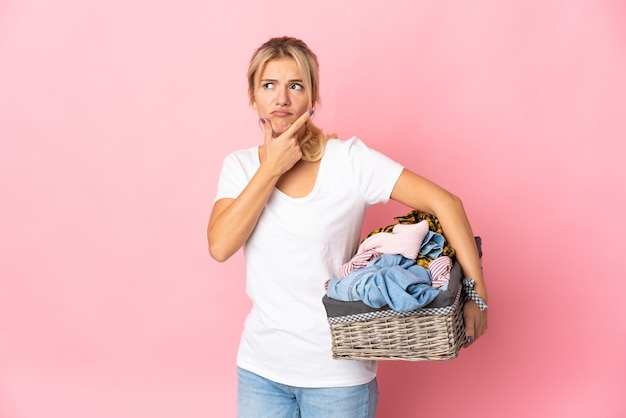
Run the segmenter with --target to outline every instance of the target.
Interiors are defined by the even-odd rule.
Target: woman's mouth
[[[292,116],[292,113],[284,110],[276,110],[270,113],[274,116],[277,117],[287,117]]]

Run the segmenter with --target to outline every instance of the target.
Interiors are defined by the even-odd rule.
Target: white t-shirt
[[[403,167],[377,151],[370,149],[357,137],[346,140],[328,140],[315,183],[309,196],[295,199],[275,189],[269,199],[253,232],[244,246],[246,265],[246,290],[254,305],[245,322],[237,358],[237,366],[279,383],[302,387],[336,387],[357,385],[369,382],[375,377],[376,363],[372,361],[336,360],[332,358],[330,329],[322,302],[325,282],[334,276],[339,267],[354,255],[358,246],[364,216],[371,205],[387,202]],[[238,197],[259,167],[258,146],[248,149],[234,152],[225,158],[219,179],[216,199]]]

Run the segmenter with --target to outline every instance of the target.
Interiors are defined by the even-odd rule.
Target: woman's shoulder
[[[328,155],[334,155],[332,158],[340,160],[351,165],[371,167],[373,165],[378,165],[387,167],[398,164],[380,151],[367,145],[363,140],[356,136],[353,136],[348,139],[332,139],[328,140],[327,145]]]
[[[369,152],[371,150],[366,144],[363,140],[356,136],[353,136],[347,139],[331,139],[327,140],[326,146],[329,152],[336,153],[344,153],[349,156],[354,156]]]
[[[342,144],[349,144],[357,141],[361,141],[362,143],[361,139],[356,136],[351,136],[353,137],[343,138],[331,138],[327,140],[327,143]]]
[[[225,156],[225,159],[238,160],[244,162],[258,162],[259,145],[244,149],[240,149],[232,151]]]
[[[254,146],[254,147],[232,151],[225,156],[224,156],[222,164],[222,170],[233,171],[239,171],[243,169],[246,172],[250,172],[256,170],[260,164],[258,153],[258,146]]]
[[[349,149],[355,146],[365,146],[364,142],[356,136],[353,136],[347,139],[341,139],[337,138],[327,139],[326,146],[332,149]]]

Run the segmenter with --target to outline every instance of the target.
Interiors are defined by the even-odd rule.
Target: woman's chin
[[[286,120],[282,119],[278,119],[278,120],[275,119],[271,121],[272,125],[271,124],[272,128],[273,136],[276,137],[282,134],[283,133],[290,127],[291,123],[290,123]]]
[[[287,130],[287,128],[283,129],[277,129],[273,128],[272,131],[272,137],[275,138],[279,136]]]

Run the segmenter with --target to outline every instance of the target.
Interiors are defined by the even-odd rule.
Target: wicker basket
[[[465,331],[463,317],[463,306],[467,297],[461,283],[463,275],[460,265],[456,262],[452,268],[448,291],[442,293],[430,304],[420,309],[408,312],[398,312],[386,306],[378,309],[371,308],[360,302],[343,302],[334,300],[324,296],[323,300],[331,330],[333,359],[429,361],[455,359],[465,341]],[[480,252],[480,237],[475,238]]]
[[[462,310],[464,292],[459,287],[458,296],[453,305],[447,308],[424,308],[409,312],[399,312],[389,309],[368,314],[362,314],[328,318],[331,330],[333,358],[338,359],[386,360],[407,360],[412,361],[445,360],[455,358],[464,342],[465,334]]]

